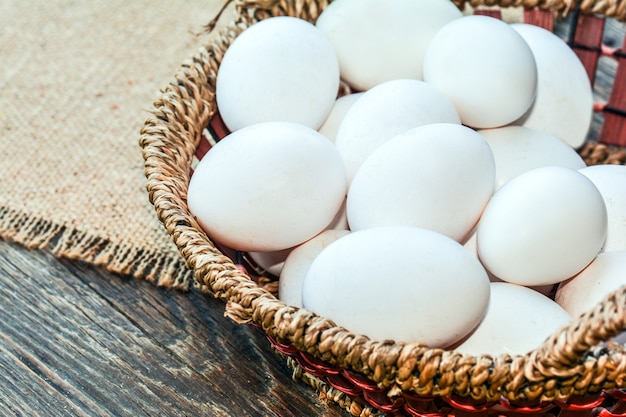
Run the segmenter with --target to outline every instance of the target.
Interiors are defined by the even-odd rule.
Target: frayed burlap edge
[[[169,255],[153,250],[137,247],[127,242],[114,243],[109,239],[97,236],[20,211],[0,206],[0,238],[12,241],[31,249],[47,250],[55,256],[93,264],[115,273],[147,281],[160,287],[164,287],[185,291],[195,288],[202,290],[201,286],[194,280],[192,272],[186,267],[184,259],[176,253]]]

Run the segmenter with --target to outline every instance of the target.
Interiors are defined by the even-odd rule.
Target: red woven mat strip
[[[555,23],[555,16],[554,12],[545,10],[536,9],[524,10],[524,22],[528,24],[532,24],[543,28],[553,32]]]
[[[473,14],[476,15],[480,15],[492,17],[494,18],[501,19],[501,12],[498,10],[474,10]]]
[[[625,58],[623,52],[626,41],[622,45],[622,50],[612,50],[610,54],[617,60],[618,64],[607,106],[603,108],[604,116],[604,120],[599,139],[600,142],[611,145],[626,147],[626,92],[625,88],[626,82],[626,67]]]
[[[210,120],[210,128],[214,137],[218,140],[222,139],[230,133],[229,129],[225,125],[219,113],[218,113]]]
[[[601,50],[602,40],[605,23],[604,18],[595,16],[581,15],[577,24],[572,47],[582,62],[593,85],[599,58],[601,54]]]

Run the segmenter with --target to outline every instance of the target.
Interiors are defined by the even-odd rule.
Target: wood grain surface
[[[314,390],[306,385],[291,380],[291,372],[286,365],[270,348],[263,334],[255,327],[238,325],[223,316],[223,303],[197,292],[183,293],[157,288],[147,283],[114,275],[89,265],[55,258],[48,253],[32,251],[0,239],[0,416],[13,416],[314,416],[340,417],[349,415],[335,405],[328,407],[320,402]]]

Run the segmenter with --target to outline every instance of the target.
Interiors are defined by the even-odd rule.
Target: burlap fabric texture
[[[138,143],[139,132],[155,98],[187,57],[192,55],[208,36],[204,26],[214,18],[222,7],[222,1],[113,0],[83,1],[56,0],[43,2],[0,0],[0,194],[0,238],[16,241],[33,248],[45,248],[60,256],[74,258],[103,266],[115,272],[148,280],[164,286],[187,289],[193,281],[174,245],[155,215],[146,195],[143,161]]]

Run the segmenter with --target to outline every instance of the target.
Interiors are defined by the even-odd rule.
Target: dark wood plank
[[[156,288],[150,284],[113,275],[85,264],[55,258],[44,252],[34,252],[0,239],[0,415],[17,416],[299,416],[317,415],[332,417],[347,416],[338,406],[328,407],[320,402],[312,388],[291,380],[291,372],[282,359],[272,352],[263,334],[253,327],[238,325],[223,316],[223,302],[197,292],[183,293]]]

